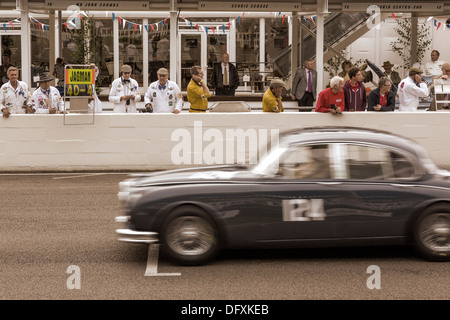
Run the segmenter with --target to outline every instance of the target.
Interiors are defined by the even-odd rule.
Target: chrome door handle
[[[341,182],[316,182],[317,184],[326,185],[340,185],[343,183]]]

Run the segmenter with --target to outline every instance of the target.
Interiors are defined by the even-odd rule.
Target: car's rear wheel
[[[201,265],[213,259],[219,251],[217,230],[213,221],[204,211],[197,207],[193,206],[184,206],[176,209],[169,214],[163,225],[161,233],[164,251],[170,259],[179,264],[184,265]]]
[[[435,261],[450,261],[450,205],[436,205],[425,210],[417,219],[414,228],[414,241],[415,247],[420,255],[427,259]]]

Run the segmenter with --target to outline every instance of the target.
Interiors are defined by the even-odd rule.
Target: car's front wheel
[[[424,258],[435,261],[450,261],[450,206],[446,205],[436,205],[425,210],[417,219],[414,228],[414,243],[417,250]]]
[[[193,206],[184,206],[176,209],[169,214],[163,225],[161,233],[163,249],[170,259],[181,265],[200,265],[209,261],[215,257],[219,250],[218,241],[218,234],[213,221],[204,211],[197,207]]]

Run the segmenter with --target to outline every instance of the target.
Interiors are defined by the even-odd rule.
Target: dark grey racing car
[[[204,264],[210,260],[223,248],[284,248],[412,244],[424,259],[439,261],[450,261],[450,173],[437,167],[418,143],[390,133],[359,128],[337,127],[318,127],[287,132],[280,135],[279,144],[254,166],[221,166],[174,170],[134,176],[120,183],[119,199],[125,204],[126,214],[115,219],[127,226],[116,230],[121,241],[137,243],[160,243],[168,256],[178,263],[186,265]]]

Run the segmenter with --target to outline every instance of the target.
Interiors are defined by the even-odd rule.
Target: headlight
[[[129,208],[133,207],[136,202],[147,192],[147,189],[138,187],[136,187],[133,181],[124,181],[119,183],[119,187],[118,198],[125,206]]]

